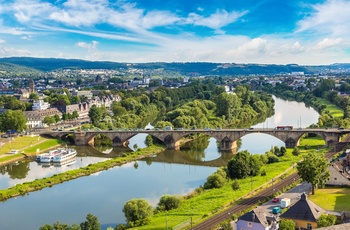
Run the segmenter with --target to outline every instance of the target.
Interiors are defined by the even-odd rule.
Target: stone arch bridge
[[[297,146],[302,135],[312,133],[320,136],[325,140],[326,146],[338,143],[341,136],[350,133],[350,129],[304,129],[282,130],[264,128],[260,129],[249,129],[199,129],[191,130],[187,129],[177,130],[136,130],[132,131],[128,130],[122,131],[115,130],[85,131],[78,132],[76,131],[44,131],[39,134],[49,136],[56,138],[62,138],[68,135],[74,135],[75,145],[79,146],[86,145],[94,145],[94,137],[99,134],[104,134],[112,140],[113,147],[126,147],[129,139],[138,134],[148,134],[162,141],[167,148],[177,150],[180,148],[180,140],[184,137],[194,134],[204,134],[216,138],[217,141],[221,143],[221,151],[232,151],[236,146],[236,141],[240,138],[248,134],[259,133],[267,134],[275,137],[284,142],[286,147],[293,147]]]

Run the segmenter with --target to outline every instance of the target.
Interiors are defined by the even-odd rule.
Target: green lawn
[[[321,207],[326,210],[332,210],[341,212],[342,211],[350,211],[350,188],[338,188],[329,187],[322,189],[318,189],[315,191],[315,195],[309,195],[309,199]]]
[[[324,99],[320,98],[317,99],[321,102],[321,103],[326,105],[327,106],[326,108],[334,118],[343,118],[343,110],[337,106]]]

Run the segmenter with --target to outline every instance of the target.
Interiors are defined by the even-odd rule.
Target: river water
[[[73,180],[22,196],[10,199],[0,204],[0,229],[21,229],[34,230],[46,224],[52,224],[57,221],[69,224],[84,222],[86,214],[90,213],[98,217],[103,229],[114,227],[118,224],[126,222],[122,209],[125,202],[133,198],[145,198],[155,207],[161,196],[167,194],[185,194],[204,184],[206,177],[216,171],[220,165],[224,165],[232,157],[232,153],[219,153],[215,138],[201,138],[196,142],[184,147],[179,151],[167,151],[148,159],[130,163],[91,175]],[[81,167],[96,162],[119,156],[124,151],[131,151],[124,149],[115,149],[102,153],[90,147],[77,148],[79,154],[75,164],[65,167],[42,167],[35,162],[25,161],[6,166],[0,167],[0,187],[5,188],[27,181],[50,176],[72,168]],[[253,126],[261,128],[270,128],[279,125],[292,125],[296,127],[304,127],[317,122],[318,116],[317,111],[306,107],[303,103],[291,102],[275,98],[275,115],[269,118],[263,123]],[[273,137],[263,134],[251,134],[242,138],[242,145],[240,150],[247,150],[252,153],[263,153],[267,151],[273,146],[281,146],[285,144]],[[136,144],[140,147],[144,146],[143,142],[145,135],[140,134],[131,140],[129,146]]]

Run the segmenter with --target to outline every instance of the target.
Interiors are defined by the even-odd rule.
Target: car
[[[272,211],[273,214],[276,214],[281,213],[281,208],[279,207],[274,207]]]
[[[273,198],[272,201],[273,203],[277,203],[281,200],[278,198]]]

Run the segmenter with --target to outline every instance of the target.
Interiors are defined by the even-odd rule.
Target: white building
[[[45,110],[49,108],[50,108],[50,104],[46,102],[43,101],[43,100],[39,100],[35,102],[34,101],[32,108],[33,111],[41,110]]]

